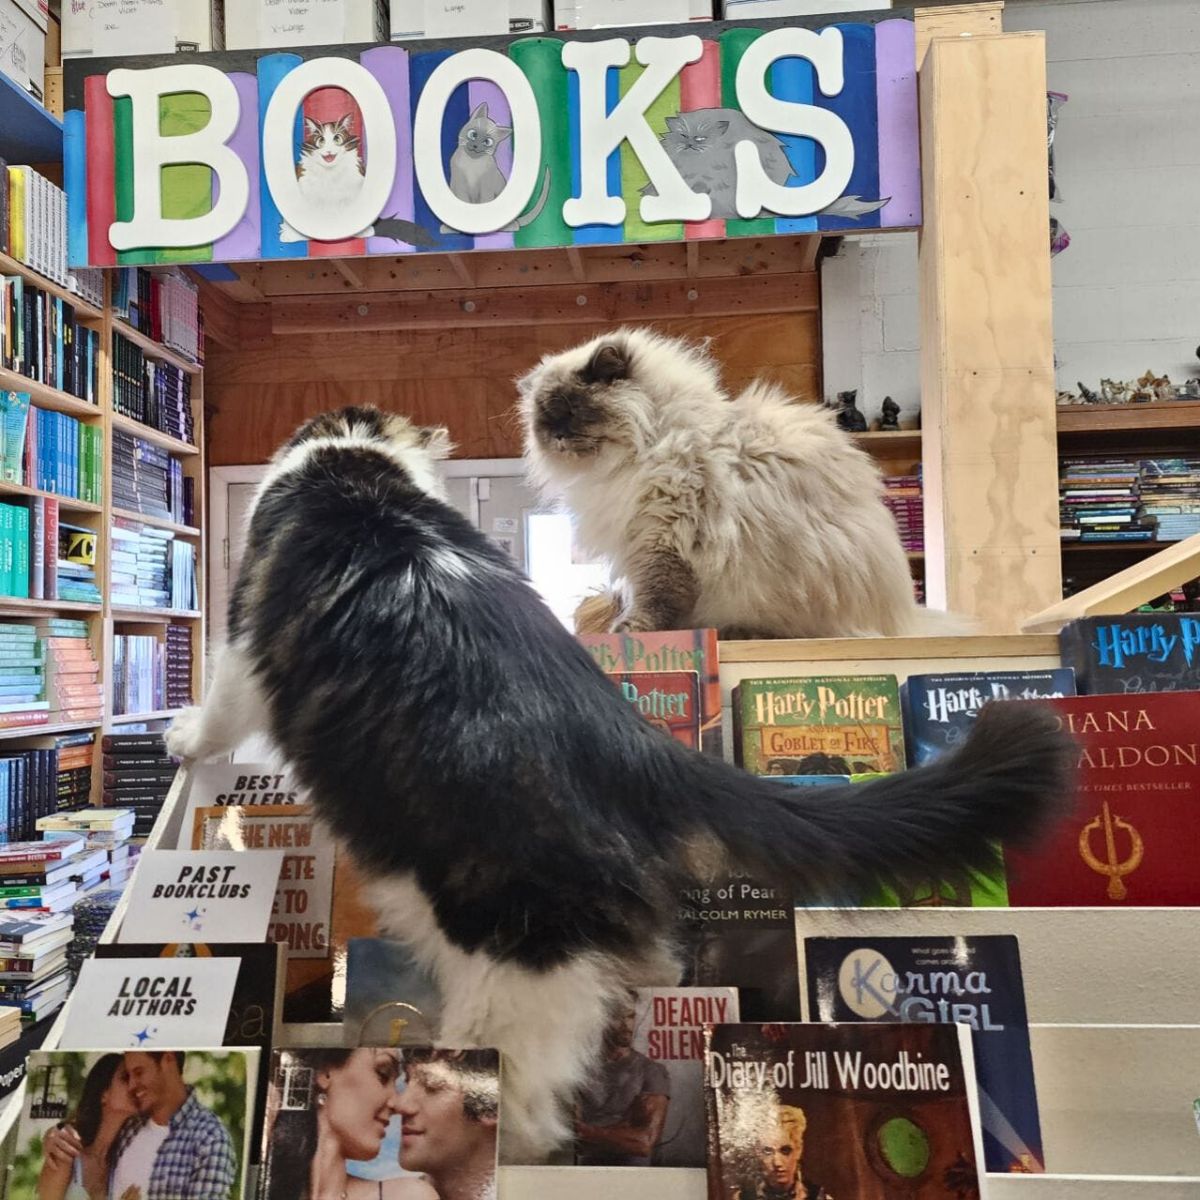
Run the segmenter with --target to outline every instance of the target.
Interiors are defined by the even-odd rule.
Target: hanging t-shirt
[[[150,1119],[131,1140],[115,1165],[110,1196],[115,1200],[123,1200],[130,1188],[139,1189],[131,1194],[141,1199],[148,1195],[151,1176],[157,1154],[169,1134],[169,1126],[157,1124]]]

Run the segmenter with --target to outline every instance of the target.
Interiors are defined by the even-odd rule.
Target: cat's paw
[[[657,625],[653,622],[636,614],[631,615],[617,622],[613,627],[613,633],[643,633],[656,631]]]
[[[184,708],[175,718],[165,735],[165,744],[169,754],[180,759],[201,760],[221,752],[221,748],[213,743],[206,735],[203,709],[198,706]]]
[[[279,229],[279,241],[286,243],[293,243],[306,240],[302,235],[285,221],[281,221]]]

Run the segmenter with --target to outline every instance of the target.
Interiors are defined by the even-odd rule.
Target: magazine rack
[[[1044,1141],[1050,1174],[989,1176],[988,1195],[994,1200],[1193,1200],[1200,1194],[1200,1142],[1191,1106],[1200,1095],[1200,1031],[1193,1000],[1200,988],[1200,913],[1195,909],[797,909],[797,936],[1014,934],[1019,938]],[[1041,668],[1058,665],[1057,640],[1045,635],[970,638],[874,639],[722,643],[721,682],[726,706],[731,686],[744,676],[890,672],[902,678],[915,671]],[[502,1200],[609,1200],[618,1189],[625,1200],[705,1200],[704,1171],[658,1168],[503,1167],[499,1176]],[[185,807],[189,773],[182,771],[150,839],[148,848],[175,848]],[[342,1025],[284,1025],[279,1045],[344,1044]],[[11,1148],[21,1091],[0,1112],[0,1139]],[[114,913],[101,940],[114,941],[124,915],[124,899]],[[62,1023],[61,1013],[45,1044],[53,1049]]]

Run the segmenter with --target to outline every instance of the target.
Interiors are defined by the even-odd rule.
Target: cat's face
[[[499,143],[511,135],[511,127],[500,126],[488,116],[487,102],[481,102],[472,113],[468,122],[459,130],[458,145],[469,157],[482,158],[494,156]]]
[[[276,455],[274,462],[280,470],[285,470],[289,461],[309,452],[318,444],[350,442],[383,451],[407,472],[418,488],[444,499],[444,489],[436,463],[449,457],[454,448],[447,429],[442,426],[419,426],[402,415],[364,406],[355,406],[320,414],[302,425]]]
[[[306,165],[315,166],[319,169],[336,170],[348,156],[352,159],[357,158],[360,141],[351,132],[351,116],[347,114],[335,122],[317,122],[308,117],[304,119],[304,140],[300,154]]]
[[[723,148],[730,126],[729,119],[711,116],[700,113],[683,113],[666,118],[666,132],[662,138],[662,144],[672,159],[703,155]]]

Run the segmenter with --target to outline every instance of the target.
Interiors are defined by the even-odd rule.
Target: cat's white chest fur
[[[357,157],[349,154],[342,154],[333,165],[315,163],[306,157],[301,161],[297,178],[297,188],[306,202],[317,209],[332,215],[339,213],[346,205],[356,200],[361,192],[363,180]],[[284,242],[302,241],[306,238],[285,221],[280,225],[280,240]],[[374,229],[368,228],[354,236],[371,237]]]

